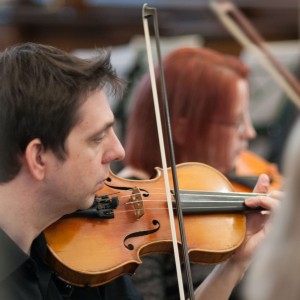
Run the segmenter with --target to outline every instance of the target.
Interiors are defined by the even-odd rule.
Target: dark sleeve
[[[142,300],[142,296],[135,287],[132,282],[131,278],[128,276],[123,276],[109,283],[102,286],[96,287],[74,287],[72,293],[71,297],[65,298],[71,300],[116,300],[114,299],[123,300]]]
[[[141,294],[134,285],[130,276],[126,275],[126,276],[119,277],[119,278],[109,283],[104,286],[105,290],[105,295],[107,300],[110,299],[132,300],[142,300],[143,298]]]
[[[169,255],[159,254],[151,254],[153,255],[146,256],[142,258],[143,263],[137,268],[136,273],[132,277],[133,282],[137,288],[141,291],[145,299],[150,299],[161,300],[166,299],[166,293],[164,281],[165,281],[164,271],[165,259],[169,257]]]

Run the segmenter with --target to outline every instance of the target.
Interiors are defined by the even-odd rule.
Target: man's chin
[[[80,206],[79,210],[84,210],[89,208],[93,205],[95,196],[94,195],[90,197],[86,200],[86,201],[82,203],[81,208]]]

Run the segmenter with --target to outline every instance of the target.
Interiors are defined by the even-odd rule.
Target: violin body
[[[237,158],[236,163],[236,167],[234,176],[229,177],[235,191],[240,192],[251,192],[255,185],[260,174],[265,174],[269,176],[270,180],[270,190],[280,190],[282,187],[283,177],[280,173],[276,164],[267,161],[251,151],[245,149]]]
[[[124,274],[133,274],[138,266],[142,263],[140,257],[154,253],[166,253],[173,254],[172,237],[161,169],[157,167],[157,176],[150,180],[129,180],[118,177],[111,172],[105,183],[105,187],[98,191],[98,195],[112,195],[118,197],[119,205],[113,210],[114,217],[109,219],[102,219],[82,217],[63,218],[49,227],[44,232],[48,247],[48,260],[59,276],[65,281],[78,286],[95,286],[104,284]],[[215,213],[210,214],[192,214],[184,215],[184,222],[190,261],[194,263],[217,263],[225,260],[231,256],[236,248],[243,242],[246,230],[245,217],[243,213],[229,213],[223,214]],[[225,192],[229,192],[233,190],[231,183],[219,172],[210,166],[198,163],[185,163],[177,166],[179,189]],[[175,211],[175,222],[177,229],[177,238],[180,238],[177,219]],[[167,171],[172,185],[171,170]]]

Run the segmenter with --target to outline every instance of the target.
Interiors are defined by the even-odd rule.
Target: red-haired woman
[[[211,50],[199,48],[183,48],[170,53],[163,62],[170,113],[176,159],[176,163],[195,161],[206,163],[226,174],[234,167],[235,159],[240,152],[247,148],[249,139],[254,138],[256,134],[251,122],[248,109],[249,99],[247,77],[248,71],[247,67],[234,57],[221,55]],[[158,144],[158,140],[150,79],[149,75],[146,75],[138,86],[134,96],[133,106],[128,120],[125,145],[126,153],[125,163],[126,167],[121,174],[130,168],[130,172],[138,172],[137,177],[143,176],[147,178],[154,173],[154,167],[162,165],[158,147],[153,147]],[[159,81],[157,81],[158,91],[160,91]]]
[[[163,66],[166,83],[176,160],[177,164],[184,162],[201,162],[212,166],[226,174],[234,168],[236,157],[247,148],[249,139],[254,138],[256,134],[251,122],[248,109],[249,99],[247,78],[248,70],[246,66],[236,58],[219,54],[209,49],[197,48],[182,48],[170,53],[163,61]],[[161,166],[161,161],[158,144],[158,137],[155,118],[150,78],[147,74],[138,86],[134,95],[134,100],[127,126],[125,146],[126,151],[125,168],[118,174],[123,177],[145,179],[155,175],[154,167]],[[174,265],[163,255],[144,257],[144,263],[139,268],[134,278],[146,299],[177,299],[178,289],[175,278]],[[222,290],[222,296],[227,299],[236,283],[241,279],[245,271],[254,248],[263,235],[259,227],[261,223],[255,223],[256,227],[233,257],[223,264],[216,267],[206,281],[212,283],[216,292]],[[211,285],[204,282],[196,292],[204,299],[220,299],[218,294],[214,294],[213,290],[202,288]],[[263,176],[260,180],[260,192],[267,192],[268,186],[268,178]],[[158,91],[160,91],[159,80],[157,79]],[[196,274],[202,270],[198,269]]]

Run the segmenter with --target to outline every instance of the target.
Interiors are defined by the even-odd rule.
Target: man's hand
[[[244,265],[244,267],[247,267],[249,263],[252,256],[257,248],[259,244],[265,236],[268,225],[268,220],[271,212],[278,207],[280,203],[280,199],[282,196],[282,192],[278,191],[273,191],[267,195],[269,188],[270,182],[268,176],[264,174],[260,175],[257,183],[253,191],[255,193],[261,193],[266,195],[252,197],[245,200],[245,204],[250,207],[254,208],[259,206],[268,209],[265,211],[256,211],[250,212],[246,214],[246,218],[247,226],[245,239],[241,246],[237,250],[232,258],[233,262]]]

